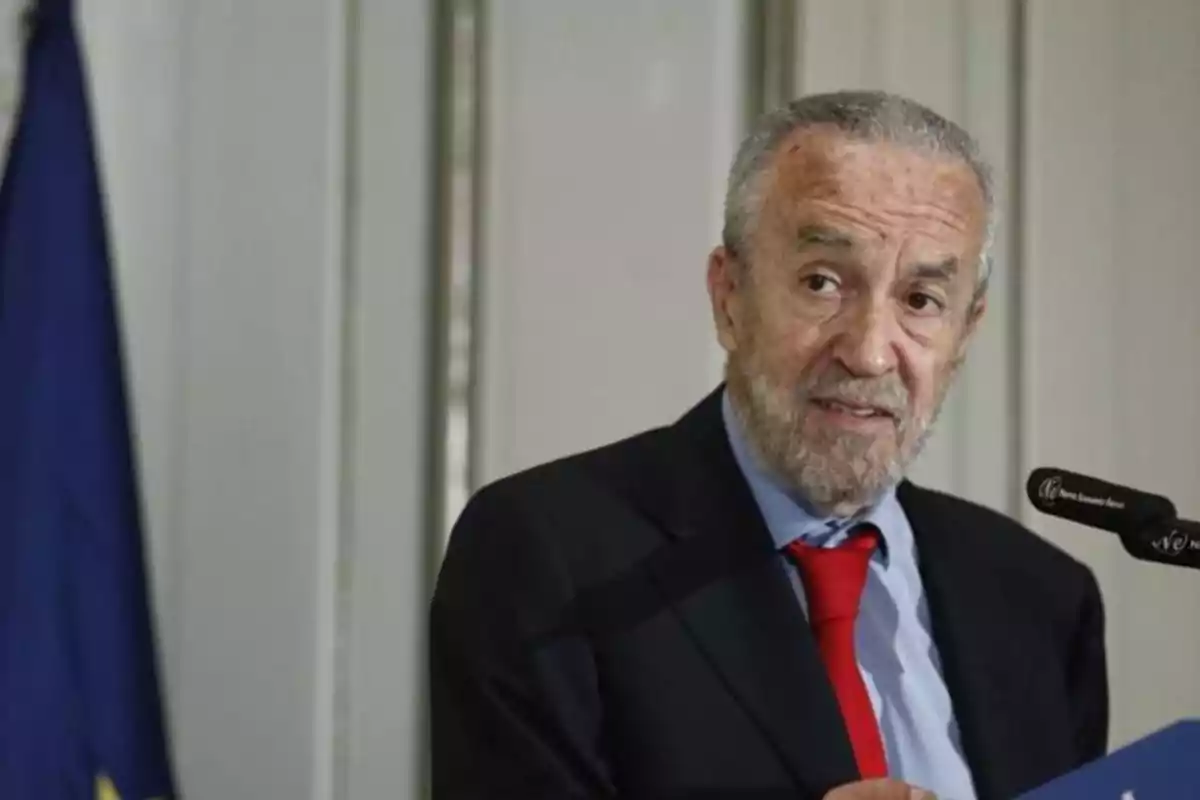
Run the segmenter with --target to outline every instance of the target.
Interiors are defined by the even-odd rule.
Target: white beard
[[[822,515],[849,516],[874,503],[886,490],[895,485],[920,453],[932,431],[956,366],[946,377],[932,413],[925,420],[911,415],[908,392],[897,375],[869,379],[857,378],[842,370],[840,375],[825,374],[806,379],[795,390],[775,384],[764,370],[737,364],[731,359],[726,368],[731,404],[756,453],[769,471]],[[805,428],[810,409],[809,398],[817,391],[890,407],[899,414],[894,435],[877,437],[844,430]]]

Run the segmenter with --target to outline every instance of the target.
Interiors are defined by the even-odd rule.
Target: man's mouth
[[[828,398],[813,398],[811,402],[823,410],[833,412],[850,415],[864,419],[878,418],[895,419],[896,415],[893,411],[885,407]]]

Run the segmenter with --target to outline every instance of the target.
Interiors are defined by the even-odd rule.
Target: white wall
[[[1027,467],[1046,463],[1087,472],[1172,497],[1185,517],[1200,517],[1200,317],[1195,308],[1200,289],[1200,164],[1195,147],[1200,126],[1200,5],[1191,0],[1043,0],[1029,4],[1025,150],[1027,219],[1023,301]],[[1110,614],[1109,638],[1114,696],[1114,743],[1124,742],[1181,716],[1200,716],[1200,627],[1200,574],[1131,561],[1109,535],[1041,517],[1031,518],[1040,530],[1096,567]]]
[[[430,5],[386,0],[247,0],[185,4],[182,0],[86,0],[80,5],[126,330],[169,719],[181,788],[189,799],[418,797],[423,764],[422,647],[428,556],[423,520],[430,143]]]
[[[390,0],[359,0],[356,30],[356,92],[353,111],[351,256],[347,392],[346,513],[343,519],[341,568],[346,604],[342,615],[344,695],[341,699],[340,773],[336,796],[345,800],[418,797],[425,772],[424,639],[432,533],[424,527],[433,480],[426,474],[427,390],[431,274],[428,265],[432,242],[430,198],[431,162],[431,4]]]
[[[724,175],[736,145],[741,114],[739,6],[730,0],[609,1],[514,0],[489,6],[485,219],[482,347],[481,474],[487,479],[674,420],[716,385],[721,373],[704,289],[706,256],[719,237]]]
[[[232,0],[198,3],[157,0],[89,0],[80,9],[92,71],[95,105],[127,331],[173,745],[182,788],[188,798],[329,798],[333,764],[335,560],[339,504],[344,88],[344,6],[332,0]]]
[[[176,670],[174,730],[182,782],[192,797],[327,797],[330,790],[336,538],[338,518],[342,296],[342,251],[344,7],[328,0],[209,0],[183,6],[182,134],[184,175],[180,221],[179,406],[174,543],[181,645]]]

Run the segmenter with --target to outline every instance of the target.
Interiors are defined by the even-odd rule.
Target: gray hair
[[[881,91],[841,91],[802,97],[760,117],[739,148],[729,176],[725,200],[723,243],[731,252],[745,256],[745,247],[761,208],[766,187],[765,175],[772,158],[781,143],[795,131],[816,126],[830,126],[853,138],[868,141],[884,141],[962,159],[976,175],[986,205],[987,223],[979,270],[977,298],[985,292],[992,268],[991,250],[996,224],[991,169],[982,156],[977,142],[964,129],[923,105],[904,97]]]

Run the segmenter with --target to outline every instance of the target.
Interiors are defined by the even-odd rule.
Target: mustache
[[[842,368],[833,368],[813,376],[797,389],[800,399],[834,401],[852,405],[871,406],[898,417],[904,415],[908,408],[910,398],[909,391],[899,376],[894,373],[875,378],[856,377]]]

